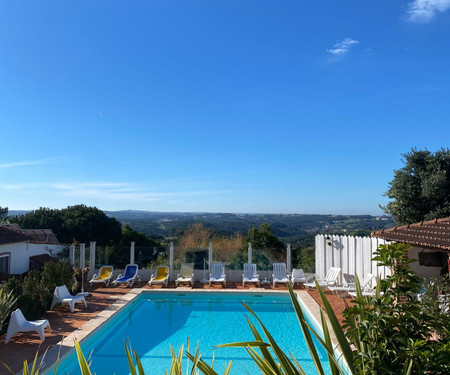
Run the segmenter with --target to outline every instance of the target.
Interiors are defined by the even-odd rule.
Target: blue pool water
[[[129,374],[129,370],[124,347],[124,338],[129,338],[133,347],[140,357],[147,374],[163,375],[171,366],[170,343],[177,353],[182,344],[186,346],[187,336],[191,341],[191,353],[198,342],[203,359],[210,365],[214,353],[216,371],[221,375],[225,362],[233,361],[231,375],[248,374],[261,374],[244,348],[214,348],[214,345],[254,339],[245,317],[250,315],[242,304],[243,300],[254,310],[283,350],[290,352],[301,363],[307,374],[317,374],[288,295],[284,294],[214,293],[159,293],[143,292],[133,301],[80,345],[86,357],[91,356],[91,370],[98,375]],[[59,365],[58,374],[80,374],[75,352]],[[325,365],[325,372],[330,373],[325,351],[318,344],[319,354]]]

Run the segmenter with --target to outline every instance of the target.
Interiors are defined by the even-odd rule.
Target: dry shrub
[[[180,239],[179,246],[176,247],[175,251],[174,258],[180,262],[184,261],[184,255],[187,249],[208,249],[209,245],[209,241],[213,243],[213,257],[214,261],[222,261],[227,262],[231,261],[232,254],[240,250],[242,247],[243,236],[239,233],[228,236],[212,236],[212,232],[210,229],[206,228],[200,223],[195,223],[186,230]]]

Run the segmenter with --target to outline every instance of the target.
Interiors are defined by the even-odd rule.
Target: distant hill
[[[219,213],[185,213],[141,211],[128,210],[124,211],[104,211],[108,215],[115,218],[123,224],[129,224],[133,229],[147,234],[168,237],[175,237],[192,224],[200,221],[205,227],[210,228],[217,234],[229,234],[237,232],[247,233],[248,229],[256,227],[265,222],[271,226],[277,236],[284,241],[294,243],[301,241],[306,238],[310,241],[312,236],[318,233],[343,233],[365,235],[376,229],[388,228],[394,226],[393,220],[387,216],[355,215],[281,214],[241,214]]]
[[[215,234],[226,235],[238,232],[246,234],[248,230],[265,222],[269,224],[279,238],[286,242],[297,243],[307,246],[312,245],[314,235],[318,233],[337,233],[353,235],[368,235],[372,231],[391,227],[395,225],[391,217],[387,216],[355,215],[330,215],[308,214],[237,214],[227,213],[163,212],[127,210],[123,211],[104,211],[108,216],[113,217],[123,224],[128,224],[135,230],[151,236],[177,237],[188,227],[195,223],[200,222],[206,227],[211,229]],[[9,216],[25,214],[31,210],[9,210]]]
[[[8,216],[10,216],[25,215],[27,213],[33,211],[31,210],[9,210],[8,212]]]

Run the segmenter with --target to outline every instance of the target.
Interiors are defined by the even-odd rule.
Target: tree
[[[8,207],[1,207],[0,205],[0,223],[3,223],[6,219],[8,216]]]
[[[248,234],[244,238],[243,243],[243,247],[246,249],[249,242],[252,244],[253,249],[274,251],[276,252],[285,250],[285,246],[283,242],[279,240],[274,231],[273,231],[268,223],[263,223],[257,228],[253,228],[248,230]]]
[[[394,178],[389,184],[389,190],[384,194],[394,201],[389,202],[386,207],[382,207],[386,213],[391,214],[394,220],[397,225],[404,225],[430,219],[442,217],[450,216],[450,149],[446,149],[442,149],[434,153],[427,150],[419,150],[413,149],[408,153],[402,154],[404,167],[394,171]]]
[[[121,224],[114,218],[110,218],[102,211],[95,207],[90,207],[83,205],[77,205],[75,206],[70,206],[64,209],[58,209],[40,208],[25,215],[12,217],[10,220],[18,224],[21,228],[28,229],[51,229],[56,235],[59,241],[63,243],[72,243],[74,239],[82,243],[87,243],[90,241],[96,241],[98,246],[116,243],[120,241],[122,235]]]

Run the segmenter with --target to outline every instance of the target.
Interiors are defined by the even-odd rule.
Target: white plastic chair
[[[191,285],[191,287],[193,287],[194,281],[194,264],[192,263],[183,263],[181,266],[180,272],[177,276],[177,278],[175,282],[176,287],[178,287],[179,283],[185,283],[189,282]]]
[[[256,264],[252,263],[245,263],[244,265],[244,269],[242,285],[245,286],[245,282],[250,283],[256,283],[260,286],[260,281],[259,276],[257,273],[257,268]]]
[[[27,321],[20,309],[16,309],[16,310],[12,312],[9,323],[5,340],[5,343],[8,343],[10,339],[15,333],[22,332],[36,331],[39,335],[41,341],[45,341],[45,336],[44,331],[46,326],[51,334],[51,328],[48,320]]]
[[[347,297],[350,293],[351,292],[356,292],[356,284],[354,283],[348,283],[347,285],[339,286],[329,286],[328,288],[331,292],[335,292],[338,296],[342,298]],[[364,292],[368,292],[371,285],[372,279],[376,276],[370,273],[365,276],[365,278],[360,282],[361,290]],[[339,292],[343,292],[344,293],[339,293]]]
[[[272,276],[273,280],[273,286],[275,287],[277,283],[281,283],[286,284],[284,283],[290,282],[289,281],[286,270],[286,264],[284,263],[273,263],[273,272]]]
[[[294,267],[291,277],[291,283],[293,288],[295,284],[296,283],[303,283],[303,284],[308,282],[308,277],[307,279],[302,269],[295,269]]]
[[[74,309],[75,303],[80,302],[84,302],[85,307],[87,307],[87,305],[84,296],[80,295],[76,296],[71,295],[66,286],[67,285],[63,285],[61,286],[57,286],[55,289],[53,298],[50,310],[52,310],[54,306],[58,303],[64,304],[68,304],[70,307],[70,311],[74,313]]]
[[[225,265],[221,263],[212,263],[211,274],[210,273],[209,284],[210,286],[212,282],[222,282],[226,287],[226,282]]]
[[[317,281],[324,291],[327,287],[328,287],[336,285],[336,281],[338,278],[342,268],[332,267],[328,270],[328,272],[324,280],[317,279]],[[313,282],[309,283],[304,284],[306,288],[306,289],[311,288],[315,288],[316,284]]]

